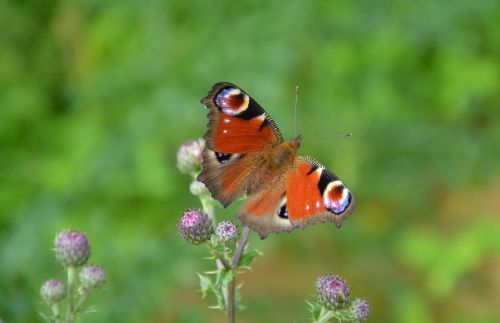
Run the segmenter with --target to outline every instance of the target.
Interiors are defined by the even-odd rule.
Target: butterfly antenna
[[[333,136],[329,136],[317,137],[309,138],[310,141],[331,141],[339,139],[340,136],[342,136],[342,138],[347,138],[352,136],[354,134],[350,133],[347,133],[343,134],[338,134]]]
[[[299,87],[297,84],[295,91],[295,99],[294,116],[294,138],[297,134],[297,112],[298,94]]]

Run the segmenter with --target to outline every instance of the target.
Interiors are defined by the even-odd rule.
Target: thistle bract
[[[61,281],[53,279],[50,279],[43,284],[40,290],[40,295],[48,304],[52,304],[57,303],[63,300],[66,296],[66,289],[65,284]]]
[[[337,308],[347,302],[349,297],[350,293],[347,283],[341,277],[334,275],[323,275],[318,278],[316,286],[317,288],[318,300],[321,305],[326,308],[331,309]]]
[[[77,267],[85,264],[90,256],[90,245],[88,240],[85,235],[77,231],[72,231],[66,230],[57,235],[55,242],[55,251],[57,260],[66,268],[71,267]]]
[[[184,239],[192,244],[197,245],[208,241],[213,233],[214,232],[211,218],[207,214],[202,211],[198,209],[187,209],[184,213],[179,219],[178,230],[180,234]]]

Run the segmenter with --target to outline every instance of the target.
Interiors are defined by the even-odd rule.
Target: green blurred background
[[[214,300],[200,300],[195,272],[212,268],[202,248],[190,246],[176,235],[176,221],[185,208],[200,205],[189,193],[189,177],[180,174],[175,167],[175,152],[182,142],[204,135],[207,115],[199,101],[216,81],[233,81],[252,95],[275,119],[286,139],[293,136],[294,87],[299,84],[298,130],[305,138],[301,150],[328,166],[350,186],[357,198],[357,210],[339,231],[330,222],[261,240],[253,233],[250,243],[265,254],[254,263],[253,270],[242,275],[245,310],[237,315],[241,322],[308,322],[305,299],[313,300],[315,278],[324,273],[338,273],[349,281],[353,295],[365,297],[371,303],[373,322],[500,322],[500,2],[492,0],[472,1],[254,1],[118,1],[92,0],[54,1],[0,1],[0,317],[6,322],[41,322],[37,311],[48,311],[38,296],[39,287],[47,278],[64,276],[52,253],[54,235],[63,228],[79,229],[87,234],[93,247],[91,261],[105,266],[109,276],[108,286],[90,301],[99,311],[86,316],[84,322],[222,322],[225,315],[207,308]],[[217,211],[219,218],[233,219],[238,203]],[[341,135],[352,131],[350,139]]]

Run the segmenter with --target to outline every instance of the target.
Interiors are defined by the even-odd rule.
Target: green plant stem
[[[76,268],[72,267],[68,267],[67,270],[68,279],[67,286],[67,295],[68,301],[67,308],[66,323],[73,323],[74,321],[74,297],[73,295],[74,287],[76,279]]]
[[[250,231],[249,227],[245,226],[242,231],[242,233],[239,241],[234,255],[232,259],[232,263],[231,264],[232,268],[237,268],[246,245],[247,244]]]
[[[327,323],[331,318],[335,317],[332,311],[327,310],[323,308],[321,310],[320,317],[317,322],[318,323]]]
[[[55,303],[51,305],[52,312],[53,314],[53,318],[55,323],[59,323],[60,321],[60,310],[59,303]]]
[[[224,256],[224,255],[214,250],[215,251],[212,251],[213,254],[216,258],[222,265],[225,269],[231,269],[231,265]]]
[[[211,197],[207,190],[207,194],[203,194],[197,195],[201,202],[203,211],[215,222],[214,213],[214,208],[213,206]],[[194,181],[197,181],[197,176],[199,175],[199,171],[191,174],[192,177]]]
[[[214,216],[214,209],[212,204],[211,203],[210,198],[201,197],[200,195],[200,201],[202,205],[202,207],[205,213],[214,221],[215,221]]]
[[[243,229],[242,234],[238,243],[237,248],[235,252],[231,261],[231,269],[235,271],[235,274],[233,278],[230,282],[228,286],[226,302],[228,322],[233,323],[235,322],[236,302],[236,281],[237,271],[239,266],[240,260],[248,240],[250,229],[246,225]]]
[[[74,308],[75,312],[79,311],[81,307],[87,298],[89,297],[90,293],[87,291],[80,296],[80,297]]]
[[[235,287],[236,281],[236,277],[234,277],[230,282],[228,286],[226,302],[227,302],[227,312],[228,322],[230,323],[234,323],[235,321],[236,308],[235,299],[236,288]]]
[[[225,256],[217,252],[213,251],[213,253],[216,258],[216,262],[217,268],[223,267],[226,269],[236,271],[233,278],[228,285],[227,290],[223,290],[223,293],[226,304],[228,321],[230,323],[235,323],[236,301],[236,279],[238,267],[246,245],[248,241],[250,230],[249,228],[245,226],[242,231],[241,236],[238,242],[237,248],[232,258],[230,263],[228,263]],[[202,205],[203,210],[215,222],[214,213],[214,209],[209,196],[198,196]]]

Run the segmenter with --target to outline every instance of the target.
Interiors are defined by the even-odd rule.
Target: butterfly
[[[243,224],[257,231],[262,239],[273,232],[291,231],[295,228],[318,222],[333,221],[339,229],[345,218],[352,213],[355,203],[352,193],[337,176],[311,157],[297,154],[303,137],[299,136],[285,142],[276,124],[263,108],[241,88],[231,83],[220,82],[215,84],[209,93],[200,102],[209,109],[208,118],[208,130],[204,137],[206,142],[203,153],[202,170],[197,179],[205,184],[213,197],[226,207],[242,194],[247,193],[247,198],[237,215]]]

